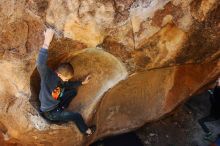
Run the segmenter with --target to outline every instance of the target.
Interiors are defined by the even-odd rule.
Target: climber
[[[204,139],[206,140],[210,140],[212,136],[212,133],[205,124],[205,122],[210,122],[215,121],[220,119],[220,76],[217,81],[216,85],[213,92],[211,91],[213,90],[208,90],[210,95],[210,99],[211,107],[210,114],[207,116],[198,120],[199,123],[202,128],[206,134],[205,135]]]
[[[72,65],[68,63],[63,63],[59,65],[55,72],[50,69],[47,65],[48,53],[48,48],[53,37],[54,33],[53,29],[49,28],[44,32],[44,43],[39,53],[36,64],[37,64],[37,69],[40,75],[41,79],[41,87],[39,97],[41,105],[39,110],[42,116],[48,120],[50,121],[59,122],[66,122],[71,121],[75,122],[80,131],[86,135],[91,135],[94,131],[86,125],[81,115],[81,114],[74,112],[70,112],[65,110],[68,106],[71,101],[76,95],[77,94],[76,87],[87,84],[92,76],[88,75],[83,81],[69,81],[73,76],[74,71]]]

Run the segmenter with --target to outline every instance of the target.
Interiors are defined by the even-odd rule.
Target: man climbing
[[[91,135],[93,132],[90,127],[89,129],[84,121],[80,113],[66,111],[65,108],[67,108],[73,97],[75,97],[77,93],[76,88],[77,87],[88,83],[90,79],[90,75],[86,77],[84,81],[74,81],[76,82],[68,81],[73,77],[74,71],[72,65],[68,63],[64,63],[58,66],[58,67],[55,72],[50,69],[47,65],[48,53],[48,48],[55,32],[51,29],[47,29],[44,33],[44,37],[45,37],[44,43],[39,53],[36,64],[37,64],[37,69],[40,75],[41,79],[41,87],[39,97],[41,105],[40,107],[40,111],[43,116],[47,119],[51,121],[60,122],[66,122],[71,121],[75,122],[75,123],[81,132],[87,135]]]
[[[207,116],[198,120],[199,123],[202,128],[206,134],[204,138],[204,139],[209,140],[211,139],[212,135],[212,133],[205,124],[205,122],[210,122],[215,121],[220,119],[220,76],[217,81],[216,85],[213,92],[210,89],[209,91],[210,95],[210,99],[211,107],[210,114]]]

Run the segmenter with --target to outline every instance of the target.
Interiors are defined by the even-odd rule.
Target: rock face
[[[0,141],[0,145],[17,143],[34,146],[40,145],[53,146],[83,146],[103,137],[130,131],[142,126],[148,122],[156,120],[171,111],[198,91],[203,90],[220,75],[220,64],[219,60],[220,54],[220,2],[216,0],[137,0],[67,0],[63,1],[57,0],[0,0],[0,66],[1,70],[0,79],[0,130],[2,134]],[[82,78],[89,73],[93,76],[90,83],[79,88],[78,94],[70,105],[69,110],[80,112],[89,125],[96,124],[98,129],[92,137],[87,138],[82,135],[73,123],[59,124],[48,123],[38,114],[36,109],[39,105],[38,99],[40,79],[35,64],[39,49],[43,41],[43,32],[46,22],[55,27],[57,32],[49,49],[49,56],[48,65],[54,70],[60,63],[68,61],[72,64],[76,71],[74,79]]]

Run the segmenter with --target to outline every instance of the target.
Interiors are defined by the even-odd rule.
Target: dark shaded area
[[[99,141],[95,143],[90,145],[91,146],[143,146],[142,142],[141,141],[135,133],[128,133],[126,134],[120,135],[112,137],[107,138],[101,141]]]
[[[208,123],[207,124],[208,127],[213,133],[212,141],[207,141],[202,138],[206,135],[205,134],[198,122],[199,119],[208,115],[210,110],[209,93],[206,91],[198,95],[194,96],[183,105],[174,111],[168,116],[156,122],[148,124],[141,128],[136,132],[143,142],[145,146],[210,146],[211,143],[215,141],[218,136],[220,132],[220,120]]]
[[[36,68],[35,69],[32,74],[31,76],[30,83],[30,87],[31,93],[32,93],[30,98],[29,100],[33,107],[35,107],[37,110],[40,105],[40,102],[38,97],[40,90],[40,77],[38,72]]]

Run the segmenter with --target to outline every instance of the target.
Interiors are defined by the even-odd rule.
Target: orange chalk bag
[[[56,100],[58,100],[62,91],[62,90],[60,87],[56,87],[52,92],[52,97]]]

